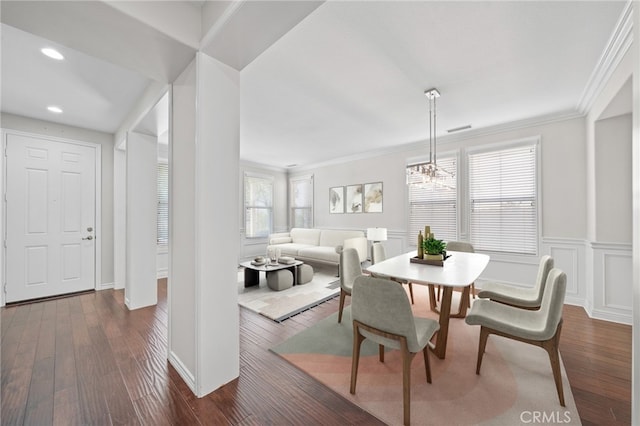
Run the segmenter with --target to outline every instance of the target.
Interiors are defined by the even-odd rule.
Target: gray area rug
[[[264,273],[260,273],[260,282],[259,286],[244,288],[244,272],[241,268],[238,273],[238,301],[239,305],[279,322],[283,321],[299,313],[316,306],[339,295],[340,289],[339,281],[336,276],[337,267],[319,267],[314,265],[314,276],[312,281],[306,284],[298,285],[284,291],[273,291],[267,285]]]
[[[523,424],[581,424],[566,373],[562,367],[562,374],[566,408],[559,405],[547,353],[540,348],[496,336],[489,337],[480,375],[474,374],[478,347],[479,327],[467,325],[463,319],[451,319],[446,359],[439,359],[430,352],[430,361],[433,380],[431,384],[426,382],[424,362],[421,355],[416,356],[411,366],[411,419],[413,425],[478,425],[507,426]],[[353,336],[350,307],[346,307],[340,325],[335,313],[270,349],[347,399],[392,426],[403,424],[402,363],[400,351],[387,349],[384,363],[379,362],[377,345],[367,339],[363,342],[355,396],[350,393],[350,379]],[[414,284],[415,303],[412,307],[416,316],[437,318],[430,310],[426,287]],[[459,304],[459,293],[454,291],[454,305]]]

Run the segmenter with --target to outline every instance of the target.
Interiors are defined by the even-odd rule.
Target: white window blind
[[[157,245],[168,245],[168,163],[158,163],[157,168]]]
[[[409,177],[409,235],[412,245],[417,245],[417,239],[419,231],[424,232],[424,227],[428,225],[436,239],[447,241],[457,240],[457,164],[456,157],[438,158],[438,166],[455,173],[453,176],[444,179],[438,183],[428,183],[421,185],[411,184],[413,178],[418,183],[419,177]]]
[[[273,187],[273,178],[245,174],[244,181],[245,223],[245,236],[248,238],[259,238],[266,237],[271,233],[272,227]]]
[[[294,178],[290,180],[290,215],[291,227],[313,228],[313,199],[314,195],[313,176],[309,176]]]
[[[486,152],[474,153],[468,155],[470,214],[470,239],[476,250],[481,250],[536,255],[538,235],[537,217],[536,145],[528,145]]]

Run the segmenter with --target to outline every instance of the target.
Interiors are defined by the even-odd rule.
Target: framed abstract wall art
[[[345,195],[344,197],[345,189],[342,185],[338,187],[333,187],[329,189],[329,213],[344,213],[344,205]]]
[[[350,185],[346,187],[345,204],[346,213],[359,213],[363,212],[363,184],[357,184],[355,185]]]
[[[364,184],[364,213],[378,213],[383,211],[383,186],[382,182],[376,182],[374,183],[368,183]]]

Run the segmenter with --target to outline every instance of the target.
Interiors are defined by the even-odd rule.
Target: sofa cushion
[[[270,238],[269,243],[270,244],[279,244],[290,243],[292,242],[292,238],[289,236],[284,236],[280,237],[274,237]]]
[[[323,230],[322,229],[318,246],[335,247],[343,244],[344,240],[356,237],[364,237],[364,231],[342,230]]]
[[[289,243],[280,244],[272,245],[267,246],[267,252],[271,248],[276,248],[280,250],[280,256],[288,256],[297,257],[299,250],[306,248],[313,247],[315,246],[304,244]]]
[[[309,245],[318,246],[320,241],[320,237],[321,229],[294,228],[290,231],[290,235],[293,243],[300,244],[304,244]]]
[[[303,258],[312,259],[325,262],[335,263],[339,263],[339,254],[337,254],[334,247],[328,247],[321,246],[317,247],[311,247],[303,248],[298,251],[298,257]]]

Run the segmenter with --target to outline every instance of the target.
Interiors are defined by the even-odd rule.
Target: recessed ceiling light
[[[50,112],[57,113],[62,113],[63,111],[60,107],[56,106],[48,106],[47,108]]]
[[[59,60],[63,60],[65,58],[64,57],[61,53],[56,50],[52,48],[44,48],[40,50],[43,54],[53,59]]]

